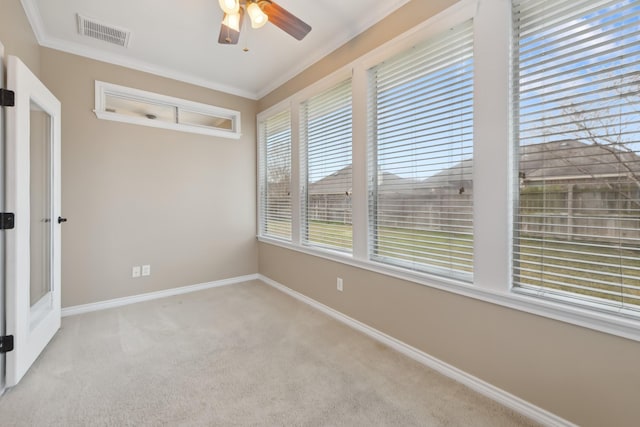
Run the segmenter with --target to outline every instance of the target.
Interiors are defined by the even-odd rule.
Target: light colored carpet
[[[530,421],[459,384],[419,364],[280,292],[259,282],[249,282],[62,319],[62,328],[19,385],[0,397],[1,425],[6,426],[134,426],[155,425],[306,426],[504,426],[533,425]]]

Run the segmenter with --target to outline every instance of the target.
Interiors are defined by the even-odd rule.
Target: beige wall
[[[42,80],[62,102],[62,213],[70,221],[62,226],[62,298],[64,307],[257,273],[257,244],[255,240],[255,101],[250,100],[49,49],[42,48]],[[241,111],[243,137],[238,140],[199,135],[96,119],[94,112],[94,80],[107,82]],[[131,266],[151,264],[151,277],[131,278]]]
[[[457,2],[457,0],[412,0],[404,6],[327,56],[323,58],[286,83],[259,100],[258,111],[262,111],[279,102],[315,82],[339,68],[348,64],[376,47],[414,27]]]
[[[0,0],[0,42],[5,46],[5,55],[12,55],[20,57],[23,62],[27,65],[34,74],[39,75],[40,69],[40,49],[34,34],[19,0]]]
[[[640,408],[637,401],[640,394],[640,345],[636,342],[472,299],[268,244],[260,243],[259,273],[415,347],[441,360],[572,422],[585,426],[636,426],[640,417]],[[336,291],[336,276],[344,279],[344,292]]]
[[[255,243],[255,102],[44,48],[40,53],[18,0],[0,0],[0,38],[9,54],[17,54],[37,74],[42,66],[42,78],[63,104],[63,213],[70,220],[63,228],[63,306],[69,306],[253,273],[257,271],[543,408],[582,425],[636,425],[640,410],[636,402],[640,392],[640,347],[638,343],[464,297],[270,245]],[[244,138],[236,141],[98,120],[93,113],[93,81],[97,79],[242,111]],[[455,2],[451,0],[416,0],[259,101],[259,110],[267,108]],[[152,264],[152,277],[131,279],[131,265]],[[341,294],[335,290],[335,276],[344,277],[345,289]]]
[[[268,244],[260,243],[259,272],[264,275],[356,319],[561,417],[584,426],[623,425],[638,425],[640,410],[637,400],[640,395],[640,343],[461,296]],[[432,1],[414,0],[406,6],[259,101],[259,112],[286,98],[454,3],[450,0]],[[344,293],[336,290],[336,277],[344,278]]]

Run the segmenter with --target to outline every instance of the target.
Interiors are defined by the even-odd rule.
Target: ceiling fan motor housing
[[[246,10],[248,10],[249,6],[255,3],[268,18],[268,21],[296,39],[301,41],[311,30],[311,26],[276,3],[271,0],[239,0],[238,4],[241,6],[241,14]],[[222,44],[237,44],[239,39],[241,27],[242,19],[240,19],[240,24],[237,31],[222,23],[218,42]]]

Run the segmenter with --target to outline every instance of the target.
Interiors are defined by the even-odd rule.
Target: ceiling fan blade
[[[269,21],[298,40],[302,40],[311,30],[311,26],[272,1],[263,2],[262,10],[269,16]]]
[[[240,14],[238,28],[240,29],[237,31],[231,28],[225,24],[227,14],[225,13],[223,17],[223,21],[221,24],[219,36],[218,43],[223,44],[228,44],[233,45],[237,44],[240,36],[240,31],[242,28],[244,10],[241,7],[239,13]]]

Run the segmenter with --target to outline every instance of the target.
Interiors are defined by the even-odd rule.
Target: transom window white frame
[[[609,313],[555,301],[545,300],[512,292],[512,268],[513,185],[517,185],[517,175],[513,159],[514,151],[512,124],[511,19],[511,0],[462,0],[451,7],[404,34],[390,41],[307,88],[258,115],[258,123],[280,108],[292,108],[292,135],[298,135],[298,106],[301,101],[339,81],[346,75],[352,74],[353,108],[353,254],[347,254],[307,247],[301,243],[300,228],[301,221],[299,141],[292,140],[292,165],[298,165],[292,172],[293,239],[290,244],[259,236],[261,241],[356,267],[499,305],[635,340],[640,342],[640,318],[621,314]],[[422,41],[471,18],[474,23],[474,200],[474,237],[473,284],[468,284],[454,279],[434,276],[368,260],[369,237],[367,185],[367,125],[368,121],[367,100],[367,69]]]
[[[94,112],[99,119],[108,120],[186,132],[235,139],[239,139],[241,135],[241,113],[238,111],[196,102],[95,80],[95,107]],[[122,105],[122,111],[109,106],[114,100]]]

